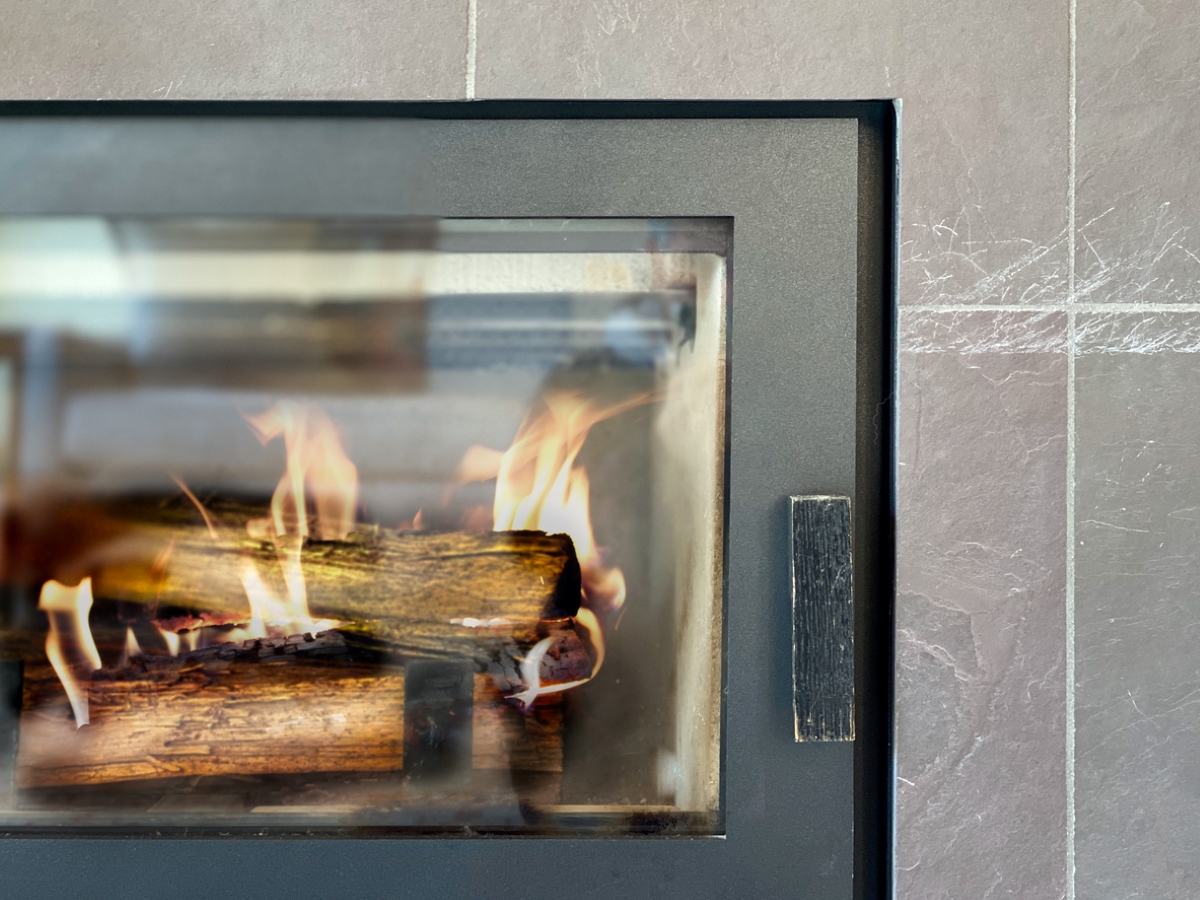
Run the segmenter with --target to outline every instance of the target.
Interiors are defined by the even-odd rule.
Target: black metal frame
[[[27,834],[0,841],[0,897],[55,897],[85,891],[92,897],[316,897],[550,895],[590,897],[881,897],[890,895],[893,596],[893,439],[896,110],[892,103],[491,101],[471,103],[0,103],[0,215],[109,215],[547,217],[729,217],[733,219],[726,475],[724,719],[722,782],[723,837],[610,839],[405,837],[362,831],[308,834],[308,840],[271,841],[244,834],[218,842],[177,840],[187,833],[113,842],[109,831],[67,838]],[[856,742],[795,744],[792,724],[788,496],[819,491],[854,497]]]

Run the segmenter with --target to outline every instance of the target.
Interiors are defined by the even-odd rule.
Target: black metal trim
[[[427,101],[258,100],[0,100],[0,117],[17,116],[61,117],[177,117],[396,118],[443,120],[488,119],[681,119],[779,118],[802,119],[826,118],[883,120],[889,114],[893,102],[883,98],[876,100],[837,101],[755,100],[660,100],[621,99],[601,100],[507,99]]]
[[[854,756],[855,812],[854,819],[855,897],[889,897],[891,880],[894,581],[895,276],[897,258],[897,157],[898,107],[892,101],[576,101],[490,100],[437,102],[251,101],[0,101],[0,128],[8,118],[226,118],[496,120],[697,119],[851,119],[859,121],[859,342],[857,439],[860,477],[856,495],[856,539],[873,543],[875,585],[870,603],[859,604],[857,630],[875,635],[875,653],[858,665],[859,698]],[[879,519],[871,528],[861,529],[864,498],[877,500]],[[727,780],[722,762],[722,809]],[[372,836],[360,831],[346,837]],[[866,474],[874,487],[862,484]]]
[[[859,170],[859,334],[858,487],[854,510],[854,546],[856,555],[869,548],[877,555],[875,566],[855,568],[856,712],[855,769],[855,897],[859,900],[893,897],[895,672],[895,513],[898,291],[899,228],[899,102],[871,104],[867,115],[860,119]]]

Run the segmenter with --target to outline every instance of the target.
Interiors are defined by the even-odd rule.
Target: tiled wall
[[[74,0],[7,0],[0,18],[0,97],[24,98],[902,97],[904,105],[898,692],[897,892],[900,898],[1192,898],[1200,895],[1200,417],[1199,233],[1200,15],[1193,0],[958,0],[812,0],[458,0],[233,0],[79,3]]]

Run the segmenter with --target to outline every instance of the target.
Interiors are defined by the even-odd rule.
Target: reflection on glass
[[[5,472],[0,621],[0,827],[348,828],[513,830],[534,833],[710,833],[719,828],[720,610],[727,230],[719,221],[378,221],[0,220],[0,464]]]

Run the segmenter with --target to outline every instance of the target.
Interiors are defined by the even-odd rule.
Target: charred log
[[[92,784],[191,776],[402,771],[405,766],[405,668],[366,660],[334,632],[320,635],[224,644],[175,657],[137,656],[122,667],[93,672],[88,685],[90,724],[76,729],[54,672],[44,663],[27,666],[21,719],[17,783],[21,788]],[[502,695],[488,675],[473,675],[470,768],[557,772],[562,770],[561,694],[542,697],[530,709],[520,710]]]
[[[470,657],[479,661],[495,659],[495,647],[508,643],[525,648],[537,640],[540,621],[575,614],[580,601],[580,569],[570,537],[529,531],[432,533],[395,531],[366,525],[341,541],[311,541],[300,552],[312,616],[359,624],[361,631],[401,654]],[[261,579],[285,596],[279,555],[271,541],[251,538],[245,526],[266,511],[231,502],[214,505],[212,531],[190,505],[129,503],[94,508],[89,517],[74,509],[72,522],[103,537],[96,544],[77,538],[68,545],[88,548],[58,561],[30,548],[28,557],[47,560],[39,576],[70,583],[91,574],[96,600],[118,600],[195,616],[199,624],[223,624],[249,618],[241,567],[252,564]]]

